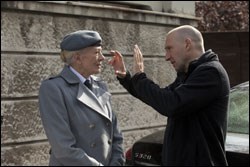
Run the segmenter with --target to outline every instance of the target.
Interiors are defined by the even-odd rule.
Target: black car
[[[231,88],[230,93],[230,105],[229,110],[228,131],[226,139],[226,154],[229,166],[249,166],[249,81],[248,81]],[[136,166],[160,166],[161,160],[161,156],[162,146],[164,134],[164,129],[159,131],[158,131],[151,134],[142,138],[134,143],[132,147],[126,153],[126,164]]]

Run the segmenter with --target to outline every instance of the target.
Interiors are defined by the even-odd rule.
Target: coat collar
[[[200,65],[207,62],[215,61],[219,61],[219,59],[217,55],[218,54],[216,54],[210,49],[208,50],[197,59],[194,60],[190,62],[187,73],[183,72],[177,72],[177,76],[178,76],[175,82],[178,83],[183,83],[196,68]]]
[[[193,60],[195,61],[190,62],[188,70],[188,74],[189,74],[200,65],[207,62],[215,61],[219,61],[217,54],[216,54],[210,49],[208,50],[202,55],[201,56],[199,59]]]
[[[110,120],[112,120],[111,115],[112,117],[111,111],[111,107],[109,103],[110,97],[111,99],[111,95],[107,90],[107,89],[100,78],[95,76],[91,76],[91,77],[93,80],[93,91],[90,91],[84,84],[80,82],[80,80],[69,68],[69,66],[65,66],[60,74],[60,75],[68,84],[72,84],[73,85],[78,86],[77,99],[81,102],[88,106],[100,114],[104,116]],[[107,110],[108,113],[105,114],[104,111]],[[104,105],[105,107],[106,105],[107,109],[105,109]]]
[[[79,78],[69,69],[69,66],[65,65],[62,71],[59,75],[63,78],[70,84],[75,84],[80,82]],[[92,79],[97,82],[101,82],[103,80],[99,77],[93,76],[91,76]]]

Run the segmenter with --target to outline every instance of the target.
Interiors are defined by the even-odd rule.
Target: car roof
[[[249,87],[249,81],[245,81],[247,82],[244,82],[240,84],[236,85],[231,88],[233,90],[234,89],[247,88]]]

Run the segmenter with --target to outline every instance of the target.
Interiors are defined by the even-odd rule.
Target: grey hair
[[[62,50],[60,54],[61,59],[65,64],[70,65],[72,62],[72,58],[75,52],[76,51],[72,51]]]
[[[73,55],[79,52],[80,51],[70,51],[62,50],[60,54],[60,57],[63,62],[68,65],[71,65],[73,62]]]

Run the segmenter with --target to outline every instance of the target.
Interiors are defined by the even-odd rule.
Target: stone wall
[[[48,165],[49,150],[49,146],[40,118],[38,107],[38,91],[41,81],[50,76],[59,73],[63,65],[60,59],[59,52],[59,44],[64,35],[70,32],[82,29],[90,29],[98,31],[103,39],[103,52],[107,59],[111,58],[109,52],[112,48],[118,50],[124,55],[129,70],[131,70],[133,58],[132,56],[134,44],[138,44],[145,58],[145,70],[149,77],[162,87],[172,82],[176,75],[174,70],[168,62],[165,62],[164,53],[164,46],[165,34],[174,27],[184,24],[197,25],[197,18],[189,16],[131,9],[101,5],[75,2],[65,3],[66,1],[53,2],[37,1],[1,1],[1,116],[3,116],[3,121],[1,125],[1,165]],[[150,133],[163,128],[167,124],[167,119],[156,112],[150,107],[128,94],[124,88],[118,83],[110,66],[104,64],[103,71],[100,75],[108,83],[109,89],[112,94],[112,106],[118,117],[119,123],[124,135],[124,149],[126,150],[131,147],[134,141]]]

